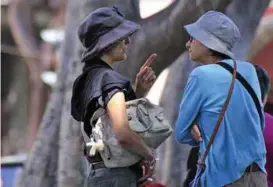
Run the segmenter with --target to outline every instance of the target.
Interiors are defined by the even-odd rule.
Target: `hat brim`
[[[98,55],[98,53],[99,53],[106,48],[120,40],[124,39],[129,36],[133,34],[140,29],[140,26],[137,24],[128,20],[124,20],[122,23],[110,31],[103,35],[99,38],[97,43],[93,46],[89,48],[88,48],[83,52],[82,59],[83,62],[88,60]]]
[[[227,48],[219,39],[211,34],[208,33],[201,28],[195,23],[190,24],[185,26],[184,27],[188,33],[190,35],[194,38],[201,42],[204,45],[210,49],[226,55],[233,59],[235,59],[235,57],[233,53],[229,50]]]

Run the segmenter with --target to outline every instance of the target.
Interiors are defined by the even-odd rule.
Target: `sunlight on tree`
[[[140,8],[140,15],[142,19],[148,18],[149,17],[163,10],[172,4],[175,0],[140,0],[139,4]]]

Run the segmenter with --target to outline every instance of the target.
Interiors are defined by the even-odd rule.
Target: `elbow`
[[[119,144],[123,147],[129,147],[133,144],[131,142],[131,138],[132,136],[130,135],[131,133],[127,131],[126,132],[124,131],[122,132],[117,132],[115,133],[116,137],[117,140]]]
[[[191,135],[185,132],[186,133],[177,133],[176,132],[175,137],[178,143],[183,144],[187,144],[191,146],[195,147],[199,145],[199,143],[192,138]]]
[[[186,133],[184,132],[185,131],[180,129],[182,128],[176,128],[179,127],[176,123],[175,136],[176,141],[182,144],[184,143],[183,139],[184,141],[184,137]]]
[[[183,144],[187,144],[193,146],[197,146],[199,145],[198,142],[195,141],[192,136],[190,132],[190,127],[184,128],[186,127],[180,127],[182,126],[177,123],[176,125],[175,134],[175,138],[178,143]]]
[[[177,132],[176,131],[175,136],[176,141],[182,144],[186,142],[183,141],[183,137],[181,133]]]
[[[112,124],[112,129],[115,137],[117,141],[122,147],[130,147],[133,143],[133,137],[134,139],[133,132],[130,130],[129,125],[130,124],[126,124],[126,121],[119,121],[115,123],[114,121]]]
[[[185,130],[180,131],[182,130],[178,131],[178,129],[175,134],[176,141],[180,143],[181,144],[191,144],[193,140],[190,133],[189,133],[187,129],[183,129]]]
[[[127,140],[129,139],[121,138],[117,138],[119,144],[123,147],[131,147],[131,142],[129,141]]]

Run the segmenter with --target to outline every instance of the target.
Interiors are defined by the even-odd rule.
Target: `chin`
[[[119,58],[116,59],[116,61],[123,61],[127,59],[127,55],[125,54]]]
[[[196,61],[196,58],[192,55],[191,54],[190,52],[189,57],[191,61]]]
[[[195,56],[190,54],[189,56],[191,61],[198,62],[200,62],[200,58],[199,58]]]

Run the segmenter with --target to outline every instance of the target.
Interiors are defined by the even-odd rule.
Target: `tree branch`
[[[29,77],[29,95],[28,118],[28,123],[27,148],[30,149],[35,138],[39,123],[40,123],[40,116],[42,108],[41,104],[41,100],[43,84],[40,78],[41,69],[41,65],[35,58],[40,58],[39,57],[39,45],[32,33],[31,18],[31,9],[29,5],[25,1],[21,0],[16,0],[11,2],[8,9],[8,17],[9,21],[10,29],[16,42],[19,47],[20,52],[24,57],[28,56],[32,56],[35,54],[34,58],[25,58],[27,64]]]
[[[191,0],[183,1],[182,0],[175,4],[175,7],[171,7],[172,11],[167,18],[163,19],[160,14],[151,18],[155,22],[149,22],[148,23],[149,19],[143,21],[142,23],[143,27],[141,31],[136,34],[133,38],[133,45],[129,46],[128,56],[128,60],[124,63],[117,65],[117,69],[133,81],[138,71],[141,66],[149,56],[151,54],[155,52],[159,55],[152,66],[157,73],[159,73],[176,59],[185,49],[185,44],[188,38],[188,36],[184,30],[183,26],[187,24],[196,20],[201,14],[210,9],[214,9],[216,10],[223,11],[226,6],[230,3],[230,0],[219,0],[215,1],[209,0],[201,0],[203,1],[195,0],[196,1]]]

